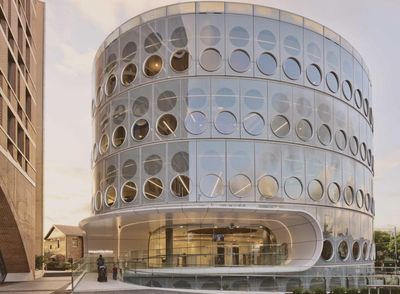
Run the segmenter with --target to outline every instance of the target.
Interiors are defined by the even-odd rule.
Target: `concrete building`
[[[59,225],[53,225],[49,231],[46,235],[44,239],[44,253],[45,257],[50,258],[55,255],[62,256],[64,257],[63,260],[71,263],[80,259],[83,257],[83,232],[80,228],[75,226]]]
[[[97,52],[94,65],[93,108],[93,216],[82,221],[81,226],[86,232],[86,252],[109,252],[123,264],[125,281],[144,285],[173,288],[268,290],[289,291],[297,287],[331,289],[338,286],[361,287],[368,283],[375,259],[372,233],[374,213],[373,180],[374,169],[371,83],[366,65],[358,52],[343,38],[331,30],[309,19],[284,11],[250,4],[214,2],[180,3],[156,9],[133,18],[112,32]]]
[[[0,249],[4,271],[3,275],[7,274],[6,281],[24,280],[34,278],[35,262],[35,255],[42,256],[43,222],[43,67],[44,43],[44,2],[36,0],[0,0],[0,174]]]

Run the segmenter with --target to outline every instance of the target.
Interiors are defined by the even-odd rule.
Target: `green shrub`
[[[337,287],[338,288],[334,288],[332,291],[332,294],[346,294],[346,289],[342,287]]]
[[[308,290],[306,290],[302,293],[305,294],[312,294],[312,292]]]
[[[349,294],[358,294],[359,292],[359,290],[355,288],[351,288],[347,289],[346,293]]]
[[[313,293],[316,294],[326,294],[326,291],[325,290],[320,288],[317,288],[313,290]]]
[[[303,294],[304,293],[302,288],[297,288],[293,289],[293,294]]]

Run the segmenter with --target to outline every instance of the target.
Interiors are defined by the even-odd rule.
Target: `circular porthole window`
[[[237,98],[236,94],[234,93],[232,89],[228,88],[220,88],[215,94],[214,98],[216,105],[222,108],[230,108],[235,105]]]
[[[206,105],[208,98],[208,96],[203,89],[199,88],[193,88],[189,90],[188,91],[186,97],[185,96],[186,103],[189,108],[193,108],[198,109],[202,108]]]
[[[108,77],[105,88],[105,93],[107,96],[111,96],[114,92],[116,88],[117,83],[117,79],[115,75],[113,74],[112,74]]]
[[[144,196],[149,200],[154,200],[160,197],[163,191],[163,185],[161,180],[157,178],[149,178],[151,179],[147,179],[144,185]]]
[[[368,259],[368,246],[367,242],[364,242],[363,244],[362,253],[363,259],[366,260]]]
[[[170,90],[165,90],[167,91],[163,91],[158,97],[157,101],[157,105],[160,110],[164,112],[166,112],[170,111],[175,108],[177,102],[177,98],[175,93],[174,92]]]
[[[95,198],[94,207],[96,211],[99,211],[102,207],[102,196],[100,192],[97,192]]]
[[[311,64],[307,66],[306,71],[307,78],[310,83],[315,86],[319,86],[321,84],[322,76],[321,71],[318,65],[314,64]]]
[[[272,198],[278,195],[279,185],[277,181],[274,177],[267,175],[266,176],[262,176],[258,181],[258,190],[263,197],[268,198]]]
[[[367,98],[365,98],[364,101],[363,106],[363,110],[366,117],[368,117],[369,108],[369,104]]]
[[[224,195],[225,191],[224,190],[224,185],[222,179],[217,175],[213,174],[209,174],[202,178],[200,184],[200,190],[204,196],[211,198],[213,198]]]
[[[319,117],[323,122],[328,123],[330,122],[331,118],[331,110],[330,106],[324,103],[320,103],[322,104],[318,105],[317,112]]]
[[[185,197],[189,195],[190,193],[190,180],[188,176],[184,175],[178,175],[172,180],[171,185],[171,190],[174,196],[179,197]]]
[[[122,52],[121,56],[124,62],[128,62],[135,57],[135,55],[137,51],[137,47],[136,43],[131,41],[126,44],[123,49]]]
[[[237,126],[237,121],[235,116],[230,112],[226,111],[221,111],[217,116],[215,122],[215,127],[221,134],[226,135],[230,134],[234,132]]]
[[[338,184],[334,182],[335,183],[331,183],[328,187],[328,196],[332,203],[337,203],[339,201],[340,197],[340,188]]]
[[[346,148],[347,142],[347,138],[345,132],[342,130],[338,130],[335,135],[335,139],[337,147],[341,150],[344,150]]]
[[[126,131],[124,127],[122,126],[120,126],[116,128],[113,133],[113,146],[117,148],[121,146],[125,141],[126,137]]]
[[[250,135],[255,136],[261,135],[264,129],[265,125],[265,124],[264,120],[260,114],[253,112],[254,113],[250,113],[244,118],[243,123],[244,128]]]
[[[147,135],[149,132],[149,125],[146,119],[139,119],[133,124],[132,131],[132,137],[136,140],[140,141],[144,139]]]
[[[355,102],[357,107],[360,108],[362,107],[362,102],[363,100],[361,91],[358,89],[357,89],[354,94]]]
[[[204,113],[197,111],[195,111],[188,114],[185,119],[185,127],[188,132],[194,135],[199,135],[203,133],[206,130],[207,126],[206,115],[205,117]]]
[[[368,212],[370,210],[371,198],[370,194],[368,192],[365,196],[365,208]]]
[[[283,93],[277,93],[273,95],[272,98],[271,102],[273,109],[280,113],[284,113],[288,111],[290,107],[290,103],[288,97]]]
[[[212,72],[218,70],[221,65],[222,59],[222,57],[219,51],[213,48],[209,48],[204,50],[201,54],[200,59],[200,64],[203,69],[207,71]]]
[[[366,155],[367,151],[366,144],[363,142],[360,146],[360,155],[363,161],[367,160],[366,159]]]
[[[210,46],[215,46],[219,42],[221,38],[221,34],[218,28],[219,27],[217,27],[213,25],[208,25],[204,27],[203,27],[200,32],[200,39],[203,44]]]
[[[289,35],[290,36],[285,37],[284,42],[284,48],[287,53],[291,55],[299,55],[300,51],[300,44],[297,38],[293,36]]]
[[[360,257],[360,246],[358,242],[357,241],[353,243],[352,250],[352,255],[354,260],[358,260]]]
[[[175,131],[177,127],[177,121],[175,117],[171,114],[164,114],[158,119],[157,126],[157,131],[160,135],[165,136],[167,136],[173,134],[175,135]]]
[[[107,168],[105,177],[106,183],[110,185],[113,184],[117,175],[117,171],[115,166],[113,165],[109,165]]]
[[[297,135],[302,141],[306,141],[310,140],[313,134],[312,126],[308,120],[303,119],[299,121],[296,127],[296,131]]]
[[[263,49],[266,50],[273,50],[276,46],[276,38],[274,34],[271,31],[267,30],[263,30],[258,33],[258,38],[257,36],[259,46]]]
[[[273,75],[276,71],[277,67],[277,63],[276,59],[272,54],[265,52],[258,57],[257,62],[257,66],[258,68],[263,74],[268,75]]]
[[[283,64],[283,68],[284,72],[288,78],[292,80],[298,80],[301,74],[301,67],[299,63],[296,59],[291,57],[291,58],[286,59],[284,63]]]
[[[349,252],[349,250],[347,242],[343,240],[344,241],[341,241],[338,247],[338,255],[341,260],[345,260],[348,256]]]
[[[246,51],[239,49],[232,51],[230,58],[229,59],[229,63],[232,69],[237,72],[240,73],[246,72],[249,69],[250,65],[250,58],[249,54]]]
[[[286,195],[290,198],[295,200],[300,198],[301,194],[302,194],[303,188],[301,181],[298,178],[294,177],[290,177],[285,181],[284,188]]]
[[[322,183],[318,180],[312,180],[308,185],[308,193],[311,199],[315,201],[318,201],[322,199],[323,195],[323,187]]]
[[[171,37],[170,41],[174,47],[178,48],[182,48],[186,46],[188,42],[187,34],[186,31],[185,27],[181,26],[176,28],[175,28],[171,35]]]
[[[151,32],[146,38],[144,42],[144,48],[147,53],[153,53],[157,51],[161,48],[162,44],[162,36],[157,32]]]
[[[141,96],[136,99],[135,100],[132,107],[132,112],[134,116],[139,117],[140,117],[147,113],[147,112],[149,108],[149,102],[147,98],[143,96]]]
[[[329,90],[333,93],[337,93],[337,92],[339,88],[339,83],[337,75],[335,72],[331,71],[326,76],[326,82]]]
[[[362,190],[360,189],[359,189],[356,194],[356,202],[358,207],[361,208],[363,207],[364,203],[364,194]]]
[[[321,254],[322,259],[326,261],[328,261],[332,259],[333,255],[333,248],[332,244],[329,240],[325,240],[323,243],[323,248]]]
[[[235,46],[239,47],[243,47],[247,45],[249,41],[249,34],[247,30],[242,27],[238,26],[236,26],[232,28],[229,34],[229,36],[231,43]]]
[[[250,179],[246,176],[242,174],[238,174],[231,178],[229,182],[229,188],[232,194],[238,197],[242,198],[248,196],[252,189],[252,184]]]
[[[175,172],[181,173],[185,172],[189,170],[189,155],[188,153],[184,151],[181,151],[174,154],[171,160],[171,166]]]
[[[161,171],[163,164],[163,162],[160,156],[154,154],[147,157],[144,162],[144,169],[147,174],[151,175],[155,175]]]
[[[114,186],[109,186],[106,191],[105,196],[105,203],[107,207],[113,207],[116,201],[116,194],[117,194],[115,189]]]
[[[347,205],[351,206],[353,204],[354,198],[354,192],[352,187],[351,186],[347,186],[346,188],[345,186],[344,193],[344,199]]]
[[[148,77],[153,77],[159,74],[163,66],[163,62],[161,57],[157,55],[152,55],[147,58],[144,64],[144,74]]]
[[[124,105],[118,105],[114,110],[112,117],[114,124],[118,125],[122,123],[125,120],[126,116],[126,109]]]
[[[107,152],[109,147],[109,138],[107,134],[103,134],[100,141],[100,153],[103,154]]]
[[[122,200],[126,203],[130,203],[131,202],[136,198],[137,192],[137,187],[135,183],[131,181],[127,181],[123,186],[121,190],[121,196]]]
[[[318,132],[318,138],[321,144],[326,146],[330,145],[332,139],[332,135],[329,126],[325,124],[323,124],[319,127]]]
[[[345,80],[342,84],[342,91],[345,98],[349,101],[351,100],[352,96],[352,86],[350,81],[349,80]]]
[[[137,171],[137,166],[136,162],[132,159],[128,159],[123,163],[122,170],[122,174],[123,178],[127,180],[133,178],[135,175]]]
[[[131,84],[132,84],[136,77],[137,73],[137,68],[135,64],[131,63],[127,65],[126,65],[122,72],[122,74],[121,81],[124,86],[128,86]]]
[[[186,50],[181,49],[174,52],[171,58],[170,65],[173,70],[177,72],[182,72],[186,71],[189,67],[191,58],[189,52]]]
[[[290,130],[290,126],[289,122],[286,117],[279,115],[272,118],[271,123],[270,122],[272,132],[278,137],[280,138],[284,138],[285,137],[289,134]]]
[[[349,141],[349,145],[351,153],[355,156],[357,155],[359,147],[359,145],[357,137],[353,136],[352,136]]]

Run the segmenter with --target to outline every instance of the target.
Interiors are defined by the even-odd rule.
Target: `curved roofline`
[[[258,16],[273,19],[292,24],[311,30],[333,41],[348,51],[355,57],[370,76],[369,69],[361,55],[346,39],[329,28],[315,21],[297,14],[284,10],[267,6],[238,2],[208,1],[192,1],[168,5],[152,9],[131,18],[123,23],[119,26],[107,36],[96,52],[95,61],[106,47],[119,37],[122,34],[133,28],[145,23],[159,18],[176,15],[184,14],[207,13],[236,14]]]

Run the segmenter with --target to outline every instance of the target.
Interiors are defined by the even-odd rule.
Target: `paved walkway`
[[[11,283],[7,283],[0,285],[0,294],[6,293],[21,294],[25,294],[29,293],[36,294],[45,294],[66,293],[70,293],[70,291],[64,291],[71,282],[71,277],[45,277],[32,281]]]

